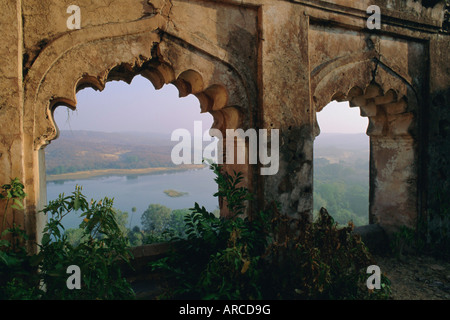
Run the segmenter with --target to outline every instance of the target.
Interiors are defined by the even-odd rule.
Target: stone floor
[[[390,257],[374,256],[381,270],[391,281],[392,300],[450,300],[450,261],[439,260],[428,256],[407,255],[400,258]]]
[[[422,255],[407,255],[400,258],[389,256],[374,256],[375,259],[382,272],[391,280],[392,300],[450,300],[450,261],[445,261]],[[154,277],[148,276],[138,278],[131,278],[130,280],[135,291],[137,299],[148,300],[152,300],[161,292],[155,281]]]

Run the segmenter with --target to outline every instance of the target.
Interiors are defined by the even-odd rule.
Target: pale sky
[[[326,106],[322,111],[316,114],[321,133],[366,133],[368,126],[368,118],[360,116],[360,108],[358,107],[351,108],[348,102],[340,102],[333,101]]]
[[[192,131],[195,121],[203,121],[204,131],[209,129],[212,125],[213,121],[212,115],[208,113],[201,114],[198,99],[192,95],[182,98],[178,96],[178,89],[172,85],[167,85],[159,90],[155,90],[151,82],[140,76],[136,76],[130,85],[122,81],[113,81],[107,83],[105,88],[101,93],[90,88],[84,89],[77,93],[77,110],[73,112],[65,107],[58,107],[55,111],[55,120],[60,130],[82,130],[112,132],[147,132],[172,133],[175,129],[184,128]]]
[[[144,132],[172,133],[176,129],[183,128],[193,132],[194,121],[203,121],[203,132],[209,129],[214,121],[209,113],[201,114],[199,103],[196,97],[192,95],[182,98],[178,98],[178,90],[172,85],[167,85],[156,91],[150,81],[138,75],[130,85],[122,81],[107,82],[105,89],[101,92],[88,88],[77,93],[77,111],[73,112],[65,107],[58,107],[55,112],[55,120],[60,130],[83,130],[113,132],[135,131]],[[319,125],[322,133],[362,133],[366,131],[368,124],[367,118],[360,117],[359,108],[350,108],[348,103],[342,103],[332,102],[317,114]]]

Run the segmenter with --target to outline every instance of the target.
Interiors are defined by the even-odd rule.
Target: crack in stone
[[[172,23],[175,29],[177,29],[175,24],[174,23],[171,19],[171,15],[173,7],[173,5],[172,0],[167,0],[166,2],[165,0],[165,5],[164,5],[165,7],[168,1],[170,5],[170,6],[169,10],[167,14],[167,17],[166,30],[168,29],[169,23]]]

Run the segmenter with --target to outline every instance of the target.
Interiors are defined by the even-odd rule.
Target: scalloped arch
[[[192,94],[196,96],[200,103],[200,111],[203,113],[209,112],[213,117],[214,121],[211,129],[217,129],[224,133],[228,129],[236,129],[240,127],[243,114],[240,106],[227,106],[228,98],[228,94],[226,89],[223,85],[215,84],[208,87],[204,88],[202,76],[197,72],[191,69],[181,73],[178,77],[174,78],[174,73],[170,66],[163,64],[158,65],[151,63],[138,70],[133,70],[133,68],[127,65],[119,65],[113,68],[107,75],[105,81],[93,76],[86,74],[75,84],[75,93],[85,88],[90,87],[99,91],[103,91],[108,81],[123,81],[130,84],[135,76],[141,75],[152,83],[156,90],[160,89],[166,84],[173,84],[179,91],[179,96],[184,97]],[[55,109],[60,106],[66,106],[75,111],[77,102],[76,98],[56,98],[51,101],[49,108],[52,115]],[[56,135],[49,140],[52,140],[58,137],[58,128],[53,118],[51,119],[56,131]]]
[[[223,75],[224,84],[214,83],[208,70],[203,70],[204,74],[188,67],[177,75],[173,66],[164,60],[158,51],[158,47],[161,40],[158,30],[162,27],[161,19],[157,17],[144,21],[123,24],[122,32],[108,38],[103,33],[106,27],[83,30],[65,36],[46,47],[34,63],[27,76],[26,83],[26,100],[25,129],[33,139],[34,147],[36,151],[57,137],[58,130],[53,118],[53,110],[58,106],[64,105],[72,109],[76,109],[76,92],[87,87],[102,91],[108,81],[119,80],[130,83],[136,75],[141,75],[150,81],[157,90],[167,84],[173,84],[178,88],[180,97],[193,94],[200,100],[201,112],[210,112],[214,119],[213,128],[223,132],[227,129],[237,129],[242,123],[242,115],[241,108],[235,105],[229,105],[229,95],[226,85],[234,82],[231,75]],[[111,50],[111,48],[121,48],[121,50]],[[183,69],[178,64],[176,70]]]
[[[380,60],[381,57],[375,52],[365,52],[361,51],[348,56],[341,57],[325,63],[311,72],[311,91],[314,104],[317,109],[321,109],[339,92],[348,92],[351,88],[356,87],[363,88],[367,87],[372,83],[377,83],[383,88],[389,88],[395,90],[400,94],[407,95],[408,89],[415,95],[414,99],[418,102],[417,89],[413,83],[413,81],[406,71],[395,65],[390,65],[385,61]]]
[[[356,62],[347,57],[339,59],[330,63],[325,67],[312,73],[312,102],[316,112],[320,112],[329,102],[335,100],[339,102],[349,101],[351,107],[359,107],[361,116],[370,118],[367,132],[368,136],[385,135],[410,135],[415,126],[412,109],[417,106],[417,97],[416,92],[406,76],[402,76],[390,69],[383,63],[384,68],[378,68],[380,61],[370,56],[362,54],[356,57],[363,59]],[[320,134],[320,129],[315,116],[314,121],[315,135]]]
[[[410,135],[410,132],[414,125],[414,117],[412,113],[408,111],[408,107],[407,98],[403,96],[399,99],[399,95],[395,90],[389,89],[386,93],[382,90],[381,86],[375,83],[371,83],[366,88],[362,89],[357,86],[353,87],[346,93],[338,91],[332,96],[331,101],[335,100],[339,102],[348,101],[351,108],[360,107],[360,116],[369,118],[369,123],[366,133],[370,136],[390,135],[395,136],[405,136]],[[320,129],[316,116],[315,121],[315,135],[320,135]],[[316,111],[320,112],[324,107]]]

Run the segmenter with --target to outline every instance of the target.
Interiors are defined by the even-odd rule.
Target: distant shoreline
[[[182,171],[207,168],[205,165],[194,165],[182,165],[175,167],[158,167],[154,168],[132,169],[110,169],[94,170],[84,171],[54,175],[47,175],[47,182],[59,181],[66,180],[77,180],[88,179],[96,177],[106,176],[121,175],[143,175],[159,173],[164,173]]]

